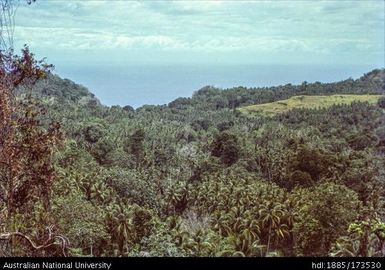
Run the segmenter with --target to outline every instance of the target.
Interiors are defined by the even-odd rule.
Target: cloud
[[[216,1],[180,1],[40,1],[30,6],[24,5],[19,8],[16,20],[15,39],[17,45],[27,43],[41,51],[62,50],[134,50],[138,53],[146,54],[150,50],[185,52],[187,58],[190,52],[212,53],[272,54],[289,52],[301,58],[302,54],[327,55],[351,54],[353,58],[367,54],[369,58],[373,55],[383,55],[384,47],[384,2],[380,0],[376,1]]]

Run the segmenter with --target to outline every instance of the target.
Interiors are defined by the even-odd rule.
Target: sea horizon
[[[223,89],[238,87],[269,87],[290,84],[297,85],[305,81],[309,83],[315,82],[328,83],[344,80],[349,78],[356,79],[374,69],[383,67],[371,65],[356,65],[302,64],[195,64],[136,64],[124,65],[120,64],[86,65],[73,64],[56,66],[53,72],[63,78],[69,79],[85,87],[91,92],[105,105],[110,106],[117,105],[122,106],[129,105],[136,108],[146,105],[164,105],[180,97],[190,97],[196,91],[208,85]]]

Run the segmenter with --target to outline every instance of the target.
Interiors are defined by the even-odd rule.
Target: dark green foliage
[[[134,112],[135,111],[133,107],[129,105],[127,105],[123,107],[123,111],[124,110],[128,112]]]
[[[385,97],[383,97],[379,99],[378,104],[380,108],[385,109]]]
[[[349,141],[349,145],[355,150],[363,150],[369,147],[376,145],[377,141],[375,137],[374,136],[370,136],[366,134],[365,135],[361,135],[354,138]]]
[[[309,175],[312,181],[317,181],[324,175],[328,175],[328,169],[333,161],[331,156],[326,155],[322,153],[317,149],[312,149],[305,146],[301,145],[297,151],[296,151],[295,155],[289,164],[290,169],[296,172],[294,176],[300,176],[300,172],[302,172],[301,176],[302,180],[305,180],[305,185],[311,182],[308,178]]]
[[[217,125],[217,129],[221,132],[222,132],[229,129],[234,126],[234,122],[232,121],[224,121],[226,122],[222,122]]]
[[[67,79],[61,79],[58,75],[48,74],[45,78],[37,83],[34,88],[33,95],[40,98],[45,101],[55,101],[61,103],[67,104],[69,102],[74,102],[80,105],[88,105],[95,106],[100,105],[99,100],[93,94],[88,91],[88,89]],[[30,91],[26,88],[22,86],[18,90],[19,92],[24,93]]]
[[[295,171],[291,173],[289,179],[288,188],[293,188],[297,186],[308,187],[313,185],[314,181],[311,176],[308,172],[299,170],[295,170]]]
[[[140,243],[144,236],[145,237],[149,236],[153,227],[151,223],[152,219],[152,217],[151,212],[143,208],[139,207],[135,207],[132,214],[132,221],[133,229],[135,233],[133,237],[134,244],[135,243]]]
[[[228,132],[222,132],[214,137],[214,140],[211,146],[211,155],[217,157],[219,157],[224,164],[228,166],[230,166],[235,163],[239,159],[240,153],[240,149],[237,137],[235,135],[227,133]]]
[[[121,170],[111,169],[106,176],[105,182],[114,190],[114,192],[121,198],[127,199],[131,202],[139,205],[144,206],[155,209],[161,207],[157,197],[157,187],[154,179],[148,177],[147,175],[136,170]]]
[[[195,131],[197,131],[202,130],[207,131],[210,125],[209,121],[206,119],[198,119],[200,120],[195,120],[191,125]]]
[[[106,129],[100,124],[94,124],[87,126],[83,131],[84,137],[86,141],[90,143],[94,143],[98,142],[101,137],[106,134]]]
[[[194,104],[193,103],[190,98],[177,98],[177,99],[169,103],[168,106],[171,108],[177,109],[179,110],[186,109],[190,106]]]
[[[104,137],[100,139],[99,139],[95,144],[91,146],[90,152],[98,162],[102,165],[107,165],[111,164],[113,160],[112,153],[114,150],[114,144],[112,140],[108,137]]]
[[[143,144],[145,137],[145,133],[143,129],[138,129],[126,140],[123,147],[124,147],[125,152],[130,154],[134,157],[137,164],[142,160],[144,152],[144,148]]]
[[[357,214],[360,204],[356,194],[345,186],[325,183],[301,195],[301,201],[298,207],[298,220],[295,224],[293,230],[298,236],[296,243],[296,251],[298,255],[313,256],[326,256],[339,236],[346,234],[348,226],[358,218]]]

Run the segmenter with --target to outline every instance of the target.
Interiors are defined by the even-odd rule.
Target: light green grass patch
[[[343,104],[349,105],[354,102],[367,102],[373,104],[377,103],[379,98],[383,95],[359,95],[335,94],[337,95],[319,96],[306,96],[308,95],[294,96],[285,100],[281,100],[269,103],[260,104],[247,106],[239,108],[238,110],[243,113],[251,115],[258,114],[262,114],[266,116],[273,116],[280,113],[283,113],[296,108],[310,109],[325,108],[330,107],[334,105]]]

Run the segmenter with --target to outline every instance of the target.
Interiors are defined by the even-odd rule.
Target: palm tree
[[[286,225],[287,223],[287,228],[289,233],[290,245],[290,251],[292,255],[294,255],[295,237],[293,230],[295,221],[296,221],[297,216],[296,209],[299,203],[295,198],[289,197],[285,202],[285,207],[283,217],[282,216],[282,220]]]
[[[275,228],[279,227],[280,222],[283,215],[282,206],[281,204],[273,202],[274,201],[268,201],[261,205],[261,208],[258,213],[259,215],[261,224],[263,228],[267,228],[268,232],[268,235],[266,251],[265,256],[269,253],[271,243],[272,231]]]
[[[118,251],[120,256],[123,256],[124,251],[128,252],[128,244],[130,241],[132,233],[132,228],[131,219],[129,218],[127,210],[123,208],[123,207],[120,203],[115,206],[111,210],[107,216],[107,226],[110,228],[112,241],[118,245]]]
[[[358,256],[360,244],[358,239],[354,240],[353,240],[348,237],[342,237],[336,242],[335,246],[330,254],[333,257],[354,257]]]
[[[229,241],[232,245],[232,251],[233,252],[229,253],[230,249],[226,251],[226,254],[231,254],[231,256],[239,256],[243,257],[248,256],[262,256],[262,251],[265,247],[266,246],[260,244],[258,235],[248,229],[246,229],[240,234],[231,234],[228,238]]]
[[[206,232],[200,229],[194,233],[188,240],[184,247],[190,251],[195,256],[204,256],[210,254],[215,248],[215,244],[211,241]]]
[[[125,216],[124,214],[119,214],[116,219],[116,226],[117,224],[116,231],[116,241],[117,239],[120,255],[123,255],[125,249],[128,253],[128,245],[130,237],[131,231],[131,225],[129,221]]]

